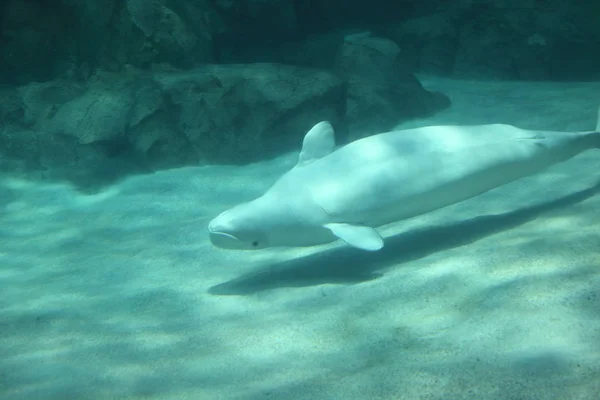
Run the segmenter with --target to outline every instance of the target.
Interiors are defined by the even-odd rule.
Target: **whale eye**
[[[258,241],[254,241],[251,243],[253,247],[257,247],[259,244],[259,242]]]

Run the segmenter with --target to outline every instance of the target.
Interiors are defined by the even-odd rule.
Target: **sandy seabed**
[[[0,179],[0,399],[192,399],[196,400],[321,399],[457,400],[462,399],[540,399],[599,400],[600,392],[600,152],[591,151],[539,174],[496,189],[469,201],[380,229],[386,237],[385,249],[376,253],[362,252],[339,243],[307,249],[276,249],[253,252],[224,251],[211,247],[206,232],[207,221],[226,208],[259,195],[295,162],[296,153],[244,167],[212,166],[177,169],[129,179],[90,196],[65,185],[36,183],[4,177]],[[454,106],[432,118],[403,125],[507,123],[530,129],[565,130],[593,130],[600,97],[600,83],[523,83],[458,81],[423,78],[425,87],[449,94]]]

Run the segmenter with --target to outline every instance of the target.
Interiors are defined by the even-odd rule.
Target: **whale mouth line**
[[[241,240],[239,239],[235,236],[224,232],[214,231],[210,231],[210,234],[215,236],[228,238],[229,239],[233,239],[237,241]]]
[[[220,248],[229,249],[239,249],[244,248],[243,241],[237,237],[226,232],[209,230],[209,234],[210,242],[215,246]]]

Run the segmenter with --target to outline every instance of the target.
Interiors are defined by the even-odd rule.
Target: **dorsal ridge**
[[[318,123],[308,131],[304,138],[301,152],[299,156],[298,165],[305,164],[328,155],[334,150],[335,144],[334,130],[329,121],[323,121]]]

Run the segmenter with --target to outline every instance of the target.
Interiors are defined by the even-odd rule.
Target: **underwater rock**
[[[514,79],[547,78],[547,70],[544,66],[547,62],[550,48],[544,44],[533,43],[528,38],[536,32],[533,25],[535,9],[532,4],[524,4],[520,7],[501,10],[503,5],[495,4],[484,5],[473,4],[467,9],[463,10],[460,18],[462,22],[459,34],[459,46],[456,53],[453,76],[468,79]]]
[[[401,47],[406,65],[411,71],[466,78],[549,79],[593,79],[599,76],[596,64],[597,44],[600,40],[599,2],[590,0],[575,2],[498,0],[445,2],[438,0],[425,0],[418,2],[391,2],[387,0],[332,0],[327,2],[310,0],[123,0],[58,0],[51,2],[24,0],[0,1],[0,84],[24,84],[31,81],[46,81],[65,76],[84,81],[100,70],[122,71],[129,65],[150,70],[161,64],[179,68],[192,68],[207,63],[244,63],[261,62],[284,63],[321,68],[331,62],[333,38],[343,36],[347,30],[363,29],[393,40]]]
[[[458,13],[459,32],[459,45],[456,54],[453,76],[471,79],[507,79],[530,80],[550,79],[554,80],[573,79],[594,79],[600,77],[600,73],[596,65],[597,44],[600,39],[600,28],[597,22],[597,16],[600,11],[599,2],[587,1],[574,3],[554,1],[545,2],[502,0],[497,0],[486,3],[471,2]]]
[[[228,27],[227,32],[231,35],[235,35],[241,37],[246,37],[250,36],[256,39],[260,39],[278,37],[282,35],[287,36],[295,35],[299,29],[296,10],[297,5],[294,0],[213,0],[212,4],[222,17]]]
[[[172,108],[177,131],[184,134],[200,160],[207,162],[230,163],[244,163],[271,157],[293,149],[302,138],[301,133],[321,119],[327,119],[337,124],[343,119],[344,93],[343,82],[331,73],[321,70],[274,64],[239,65],[209,65],[185,72],[164,73],[156,75]]]
[[[70,41],[68,39],[69,27],[62,19],[64,10],[60,4],[46,4],[46,2],[15,0],[0,1],[0,84],[21,84],[33,80],[46,80],[54,78],[58,74],[68,58],[68,53],[66,46]]]
[[[448,76],[453,73],[455,57],[459,44],[458,27],[455,15],[450,12],[444,11],[413,18],[400,23],[386,25],[381,27],[382,33],[398,44],[402,51],[401,56],[405,64],[413,71],[441,76]]]
[[[99,70],[121,71],[128,65],[147,68],[154,64],[164,63],[175,67],[184,68],[213,61],[213,37],[227,28],[208,0],[199,0],[192,2],[185,0],[107,0],[100,2],[92,0],[58,0],[50,2],[23,0],[7,0],[0,3],[0,84],[24,84],[30,81],[45,81],[67,76],[80,80],[86,80]]]
[[[383,38],[371,37],[367,34],[355,34],[347,36],[338,53],[335,69],[347,83],[346,118],[349,134],[353,139],[371,132],[384,131],[404,120],[429,115],[450,106],[450,101],[445,95],[425,90],[417,79],[404,64],[400,56],[401,50],[393,41]]]
[[[246,163],[274,156],[293,149],[301,139],[300,133],[320,119],[327,119],[339,126],[343,122],[344,83],[332,73],[320,70],[273,64],[210,65],[186,71],[172,70],[150,73],[131,69],[125,74],[99,72],[85,84],[64,80],[30,84],[19,88],[9,87],[0,88],[0,110],[5,123],[0,126],[0,154],[3,160],[0,170],[39,170],[47,177],[73,176],[72,171],[79,171],[77,179],[95,179],[81,172],[92,167],[99,175],[115,177],[135,171],[146,171],[202,163]]]
[[[3,122],[0,126],[0,171],[7,171],[25,173],[36,170],[43,171],[49,168],[76,165],[77,156],[75,148],[77,142],[75,138],[61,135],[53,135],[47,131],[48,125],[55,113],[58,106],[80,96],[85,89],[78,85],[68,81],[59,80],[51,82],[35,83],[21,87],[12,87],[6,86],[0,90],[0,116]]]
[[[126,10],[129,15],[134,26],[142,32],[144,37],[143,44],[144,51],[139,54],[146,54],[144,63],[163,62],[179,67],[190,67],[198,63],[213,62],[212,35],[218,19],[211,9],[207,1],[193,2],[169,2],[162,0],[126,0]]]

